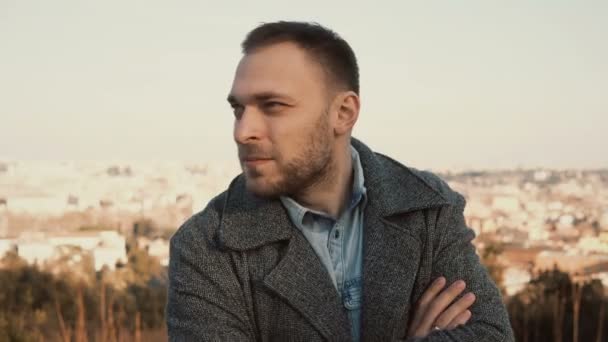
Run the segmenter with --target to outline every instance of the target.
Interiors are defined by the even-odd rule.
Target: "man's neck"
[[[293,197],[293,199],[302,205],[314,210],[326,213],[332,217],[337,219],[345,207],[347,200],[351,196],[353,179],[353,169],[350,145],[345,149],[340,149],[340,152],[334,158],[332,170],[331,174],[324,178],[324,182],[318,183]]]

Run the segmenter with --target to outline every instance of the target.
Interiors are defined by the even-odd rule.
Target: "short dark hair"
[[[347,42],[335,32],[316,23],[285,21],[279,21],[270,23],[263,23],[248,33],[242,44],[242,53],[247,54],[259,48],[282,42],[292,42],[309,53],[312,57],[316,59],[334,82],[354,92],[359,94],[359,70],[355,54]]]

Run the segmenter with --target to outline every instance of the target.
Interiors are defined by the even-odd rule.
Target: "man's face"
[[[276,197],[282,195],[292,195],[324,179],[331,167],[333,137],[329,112],[330,106],[325,77],[321,66],[313,60],[308,54],[293,43],[286,42],[275,44],[260,48],[244,56],[238,65],[230,94],[228,99],[235,112],[234,136],[242,169],[246,178],[247,188],[256,195],[264,197]]]

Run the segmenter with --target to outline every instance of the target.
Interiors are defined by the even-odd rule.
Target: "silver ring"
[[[436,324],[433,328],[433,330],[440,330],[442,329],[438,326]]]

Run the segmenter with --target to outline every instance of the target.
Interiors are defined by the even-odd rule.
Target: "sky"
[[[419,169],[546,167],[565,168],[608,168],[608,62],[608,2],[576,0],[500,1],[358,1],[136,1],[0,0],[0,160],[107,160],[236,161],[236,148],[232,138],[233,115],[226,101],[240,53],[240,44],[247,32],[262,22],[281,20],[315,21],[336,31],[349,42],[359,59],[362,109],[353,134],[375,150]]]

